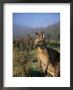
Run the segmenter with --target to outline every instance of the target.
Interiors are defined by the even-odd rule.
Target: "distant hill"
[[[48,26],[44,28],[45,27],[39,28],[33,28],[25,26],[23,26],[15,25],[14,23],[13,28],[13,38],[16,39],[20,39],[25,37],[25,35],[26,37],[28,33],[32,35],[30,36],[34,36],[35,35],[35,31],[36,32],[44,31],[46,35],[46,36],[51,38],[56,39],[60,38],[60,22],[58,22],[52,25],[48,25]]]

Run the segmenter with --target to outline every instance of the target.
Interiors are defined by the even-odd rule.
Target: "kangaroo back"
[[[35,45],[37,49],[37,54],[38,64],[42,71],[46,74],[48,73],[49,74],[53,76],[55,76],[55,77],[60,75],[60,52],[59,54],[56,50],[49,48],[48,49],[45,45],[45,38],[43,33],[36,33],[36,38],[34,43],[34,47]]]

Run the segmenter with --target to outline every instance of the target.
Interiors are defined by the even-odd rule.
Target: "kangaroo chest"
[[[37,52],[37,57],[40,61],[46,65],[49,61],[49,57],[48,52],[45,48],[42,49],[38,47]]]

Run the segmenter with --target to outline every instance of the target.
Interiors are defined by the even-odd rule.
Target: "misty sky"
[[[58,13],[13,13],[13,24],[18,25],[26,26],[36,28],[45,27],[49,25],[51,25],[59,21],[60,21],[60,14]]]

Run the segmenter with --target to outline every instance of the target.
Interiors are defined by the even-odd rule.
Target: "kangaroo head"
[[[44,43],[45,38],[44,37],[44,33],[42,32],[36,32],[36,35],[34,43],[35,48],[37,46],[43,45]]]

